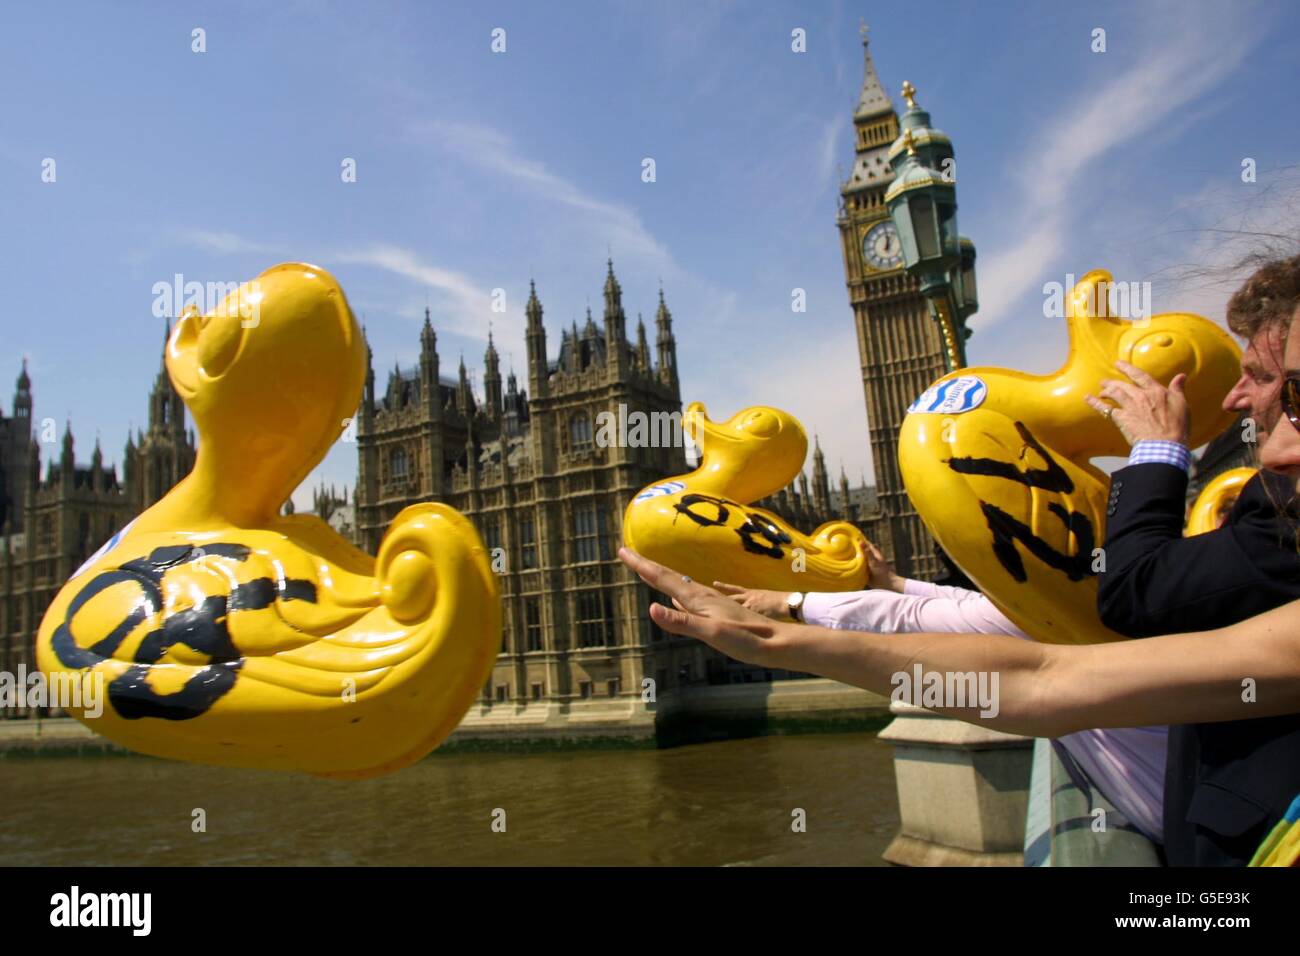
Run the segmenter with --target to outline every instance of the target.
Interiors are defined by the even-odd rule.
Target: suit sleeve
[[[1098,610],[1103,624],[1122,635],[1137,637],[1216,628],[1239,618],[1241,605],[1234,601],[1254,597],[1260,581],[1260,571],[1242,545],[1241,529],[1227,525],[1215,531],[1187,538],[1182,537],[1187,475],[1177,467],[1159,462],[1125,466],[1113,474],[1104,549],[1104,567],[1099,576]]]

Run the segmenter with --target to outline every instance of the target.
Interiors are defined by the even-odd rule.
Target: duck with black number
[[[1098,269],[1085,275],[1072,292],[1066,316],[1070,348],[1064,366],[1048,376],[995,367],[963,368],[942,377],[912,404],[899,432],[899,463],[907,493],[929,530],[953,561],[1014,623],[1037,640],[1056,643],[1092,643],[1121,639],[1101,623],[1097,609],[1097,573],[1101,568],[1110,481],[1091,459],[1128,454],[1128,444],[1114,424],[1088,407],[1083,397],[1099,390],[1101,379],[1122,377],[1115,363],[1123,360],[1166,385],[1179,373],[1187,374],[1185,392],[1191,416],[1191,448],[1221,433],[1234,419],[1220,404],[1240,374],[1240,350],[1223,329],[1199,315],[1169,312],[1132,322],[1109,314],[1108,297],[1097,290],[1110,285],[1111,274]]]
[[[487,678],[501,640],[498,590],[484,547],[469,520],[444,504],[411,505],[395,517],[375,559],[355,548],[315,515],[279,515],[281,505],[338,439],[360,403],[367,347],[340,285],[318,266],[290,263],[270,268],[204,316],[190,310],[179,320],[166,345],[166,369],[199,428],[198,456],[192,473],[118,534],[63,586],[46,613],[38,634],[36,658],[45,673],[101,674],[107,686],[107,705],[99,718],[71,711],[93,730],[133,750],[162,757],[231,766],[297,770],[332,777],[368,777],[398,769],[429,753],[455,728]]]
[[[623,541],[632,550],[703,582],[723,580],[751,588],[797,591],[852,591],[865,587],[870,573],[866,539],[858,528],[846,521],[829,521],[806,535],[779,516],[751,504],[786,487],[803,468],[809,442],[800,422],[787,412],[766,406],[752,406],[719,423],[711,422],[702,403],[688,405],[682,426],[701,453],[695,470],[651,484],[636,495],[624,514]]]

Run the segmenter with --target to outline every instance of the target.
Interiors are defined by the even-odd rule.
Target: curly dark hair
[[[1300,254],[1289,258],[1271,260],[1262,265],[1233,295],[1227,304],[1226,321],[1229,328],[1238,335],[1248,340],[1269,327],[1288,324],[1300,301]]]

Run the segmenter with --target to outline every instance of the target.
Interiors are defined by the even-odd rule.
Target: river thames
[[[389,777],[360,782],[329,781],[306,776],[215,768],[130,756],[11,756],[0,760],[0,865],[884,865],[880,857],[899,826],[891,748],[869,733],[761,737],[654,750],[437,754]],[[801,809],[806,830],[791,827]]]

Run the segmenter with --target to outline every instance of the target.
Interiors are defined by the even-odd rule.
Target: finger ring
[[[683,574],[682,579],[682,583],[691,583],[692,579],[690,576],[684,575]]]
[[[1112,417],[1113,409],[1107,405],[1103,413],[1106,418],[1109,419]]]

